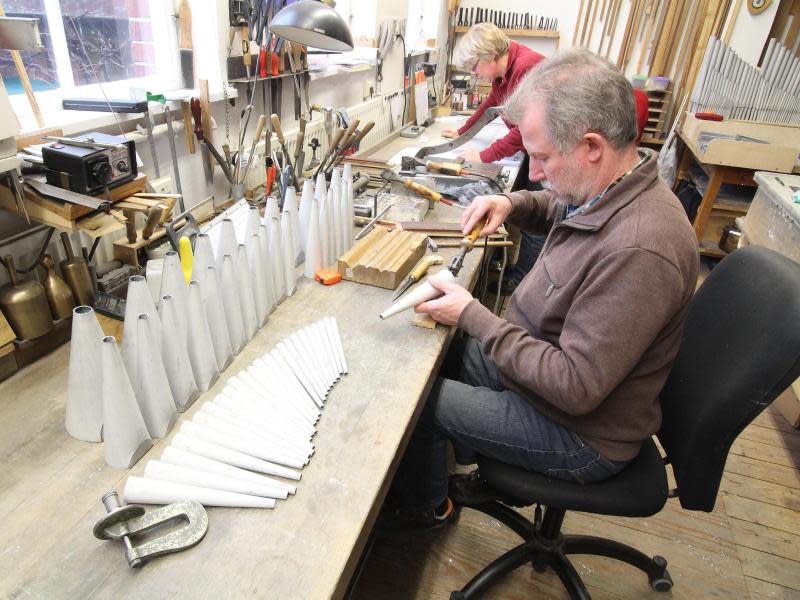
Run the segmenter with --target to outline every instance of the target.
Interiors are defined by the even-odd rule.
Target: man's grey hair
[[[519,124],[531,103],[542,102],[545,108],[545,136],[562,153],[568,153],[576,147],[585,133],[592,132],[602,135],[615,149],[620,150],[634,142],[638,135],[632,86],[620,71],[609,62],[585,49],[571,49],[558,52],[541,62],[530,70],[504,104],[503,111],[510,122]]]

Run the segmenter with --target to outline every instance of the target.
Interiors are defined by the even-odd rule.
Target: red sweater
[[[504,76],[493,81],[490,94],[480,105],[476,111],[458,131],[459,136],[467,131],[481,116],[487,108],[502,105],[529,70],[542,60],[544,56],[522,45],[512,41],[509,47],[507,69]],[[480,152],[481,162],[490,163],[515,154],[516,152],[524,149],[518,127],[507,120],[503,119],[510,131],[506,136],[496,141]]]

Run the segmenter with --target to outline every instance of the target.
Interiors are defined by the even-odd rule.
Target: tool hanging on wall
[[[282,149],[285,163],[285,166],[290,167],[292,166],[290,155],[287,148],[285,139],[282,131],[280,119],[277,114],[271,114],[271,120],[274,132],[277,137]],[[300,189],[294,169],[292,167],[292,180],[297,193]]]
[[[219,153],[215,147],[204,137],[202,112],[199,98],[192,98],[190,102],[195,125],[194,131],[197,138],[210,153],[221,168],[227,180],[232,184],[235,182],[230,171],[230,167],[223,157]]]
[[[193,89],[194,83],[193,50],[191,8],[188,0],[180,0],[177,14],[178,24],[178,43],[180,55],[180,61],[183,86],[186,89]]]

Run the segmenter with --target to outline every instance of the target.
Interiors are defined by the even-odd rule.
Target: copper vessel
[[[38,281],[19,282],[12,257],[6,255],[5,260],[11,282],[0,289],[0,308],[18,339],[22,340],[38,338],[46,334],[52,330],[53,324],[44,288]]]
[[[78,305],[94,306],[95,299],[90,272],[86,261],[82,258],[77,258],[74,253],[68,234],[65,232],[61,232],[61,240],[68,258],[60,262],[60,267],[63,277],[70,288]]]
[[[73,309],[76,305],[73,294],[70,288],[66,283],[54,270],[54,259],[48,254],[44,254],[40,262],[48,272],[43,285],[49,306],[54,319],[58,320],[71,317]]]

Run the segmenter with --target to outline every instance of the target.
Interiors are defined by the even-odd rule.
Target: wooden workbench
[[[391,303],[391,291],[345,281],[329,288],[302,278],[293,297],[286,299],[220,377],[219,381],[183,415],[169,437],[161,441],[129,472],[140,475],[148,459],[158,458],[184,420],[190,419],[204,402],[214,397],[231,377],[300,327],[331,314],[337,318],[350,371],[331,390],[314,438],[315,452],[294,495],[273,510],[208,508],[209,526],[206,536],[194,549],[153,559],[141,569],[128,568],[121,542],[101,542],[92,536],[93,524],[105,515],[100,497],[112,488],[121,491],[128,472],[105,466],[102,445],[75,441],[64,430],[69,348],[67,344],[0,384],[0,515],[3,525],[0,529],[0,597],[61,598],[338,598],[345,593],[392,478],[452,334],[449,328],[424,329],[410,326],[411,312],[381,322],[377,315]],[[477,276],[481,251],[470,252],[458,280],[470,288]],[[437,206],[431,217],[443,221],[458,221],[461,213],[457,208]],[[446,261],[456,250],[440,251]]]

